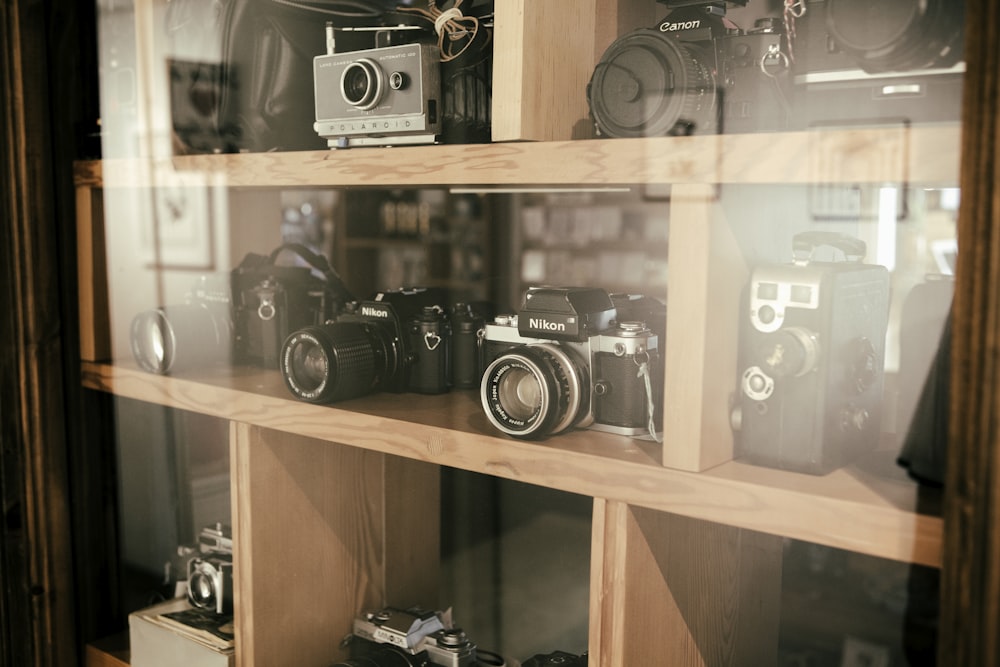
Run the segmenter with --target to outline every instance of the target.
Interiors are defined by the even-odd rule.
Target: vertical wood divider
[[[612,41],[629,30],[653,24],[656,4],[647,0],[547,0],[540,2],[529,0],[511,0],[496,4],[493,59],[494,65],[492,100],[492,141],[585,139],[594,136],[586,94],[587,85],[598,60]]]
[[[104,232],[103,199],[100,195],[95,196],[95,187],[86,184],[75,187],[78,278],[77,289],[80,336],[80,356],[83,361],[101,361],[110,359],[111,353],[105,236]]]
[[[234,555],[236,647],[238,665],[328,664],[347,657],[339,642],[350,632],[354,618],[361,612],[388,605],[402,607],[418,604],[431,609],[437,605],[440,530],[438,467],[428,464],[347,446],[299,437],[235,422],[231,426],[232,499],[234,522]]]
[[[749,275],[746,262],[718,202],[718,185],[676,185],[671,191],[667,329],[665,351],[663,462],[664,466],[693,471],[701,471],[733,459],[733,437],[729,418],[730,398],[735,388],[741,290]]]
[[[601,665],[667,665],[685,667],[776,664],[780,616],[782,538],[598,499],[594,504],[590,642],[591,660]]]

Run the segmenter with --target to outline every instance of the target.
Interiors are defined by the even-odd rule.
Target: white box
[[[214,640],[207,637],[196,638],[197,631],[186,632],[161,618],[161,614],[192,609],[186,598],[177,598],[130,614],[129,623],[131,667],[235,667],[234,649],[221,640]]]

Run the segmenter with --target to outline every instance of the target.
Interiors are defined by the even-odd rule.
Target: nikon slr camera
[[[227,526],[217,525],[204,528],[200,533],[197,554],[190,558],[187,565],[188,599],[193,606],[219,614],[231,614],[233,610],[233,549],[231,532]]]
[[[662,405],[663,375],[658,336],[651,330],[653,323],[631,319],[618,311],[610,294],[599,288],[543,288],[529,288],[518,315],[501,315],[485,328],[488,363],[483,374],[480,391],[482,405],[490,422],[499,430],[517,438],[540,438],[583,427],[635,437],[657,438],[663,422],[658,406]],[[632,298],[622,304],[646,303]]]
[[[355,619],[353,626],[353,634],[346,639],[351,658],[343,662],[336,663],[331,667],[394,667],[400,665],[413,665],[449,667],[474,667],[478,664],[476,647],[461,629],[452,626],[447,614],[435,611],[426,611],[415,608],[404,610],[387,607]]]
[[[784,129],[787,119],[787,71],[789,63],[784,51],[785,37],[782,22],[777,18],[761,18],[751,31],[741,31],[725,18],[725,2],[666,0],[670,13],[655,26],[630,32],[611,44],[595,68],[587,88],[587,98],[598,136],[633,137],[743,132]]]
[[[444,290],[437,288],[403,288],[398,290],[375,293],[369,300],[349,304],[344,312],[324,324],[306,327],[291,334],[283,343],[280,356],[280,370],[287,387],[296,398],[313,403],[327,403],[363,395],[380,390],[393,392],[442,393],[449,389],[451,354],[451,327],[446,311]]]
[[[739,387],[733,415],[738,453],[751,463],[822,475],[846,464],[874,448],[879,438],[885,350],[889,303],[889,274],[885,267],[861,262],[867,252],[864,242],[846,235],[809,231],[794,238],[794,262],[759,266],[753,271],[741,320],[741,338],[739,354]],[[846,261],[815,261],[812,254],[823,245],[841,250]]]
[[[458,14],[436,26],[433,15],[425,11],[401,7],[398,12],[386,17],[386,26],[336,29],[327,25],[327,53],[314,58],[315,132],[333,148],[435,143],[442,141],[461,143],[489,141],[492,67],[492,17]],[[338,52],[337,43],[349,40],[354,46],[368,34],[373,43],[363,48]]]

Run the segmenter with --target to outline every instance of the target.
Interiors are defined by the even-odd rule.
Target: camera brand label
[[[360,312],[364,316],[386,319],[388,319],[392,316],[388,310],[389,309],[366,305],[361,307]]]
[[[535,329],[542,331],[555,332],[564,332],[567,330],[565,322],[554,322],[541,318],[529,318],[529,327]]]
[[[691,20],[687,21],[672,22],[666,21],[661,24],[659,28],[660,32],[674,32],[697,29],[701,26],[701,20]]]
[[[407,644],[407,640],[405,636],[401,636],[399,633],[379,627],[374,631],[373,635],[376,642],[392,644],[401,648],[406,649],[410,648]]]
[[[404,133],[425,131],[427,127],[424,116],[411,116],[413,117],[393,118],[386,117],[378,118],[368,118],[356,120],[345,120],[339,121],[317,122],[315,127],[320,136],[337,136],[359,134],[370,135],[391,132]]]

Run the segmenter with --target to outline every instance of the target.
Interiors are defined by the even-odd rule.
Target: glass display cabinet
[[[214,100],[245,102],[262,73],[251,69],[228,75],[221,57],[237,3],[99,2],[103,154],[75,164],[82,386],[115,397],[122,552],[131,612],[146,604],[176,546],[193,542],[205,526],[231,525],[235,664],[324,666],[349,658],[342,641],[363,613],[385,607],[448,609],[477,646],[519,661],[561,650],[600,665],[891,665],[933,655],[944,523],[934,479],[943,469],[901,466],[902,448],[933,444],[944,415],[933,409],[936,365],[954,290],[963,78],[962,13],[940,3],[883,2],[914,14],[867,17],[857,2],[660,3],[649,0],[496,0],[481,22],[489,28],[490,139],[411,145],[403,132],[361,147],[353,134],[326,129],[332,150],[316,134],[313,97],[350,101],[352,71],[373,54],[350,53],[336,87],[319,68],[304,72],[309,94],[297,100],[306,138],[266,140],[245,132],[227,144]],[[494,365],[471,385],[428,394],[387,370],[382,376],[346,361],[348,328],[378,363],[394,345],[426,365],[409,319],[378,326],[365,308],[388,301],[405,314],[418,297],[386,297],[415,286],[442,291],[443,311],[460,302],[482,308],[480,347],[506,342],[492,357],[523,364],[518,376]],[[290,242],[324,258],[361,307],[337,292],[306,315],[323,332],[300,357],[266,312],[295,320],[292,280],[271,286],[234,280],[233,270]],[[524,295],[542,285],[593,329],[575,339],[550,333]],[[632,364],[624,399],[599,364]],[[320,277],[299,256],[282,260],[307,287]],[[325,18],[310,19],[315,57],[325,54]],[[318,384],[340,381],[340,400],[314,400]],[[864,27],[874,23],[901,29],[886,45]],[[519,329],[496,330],[492,317],[520,312]],[[632,422],[600,413],[609,406],[639,409]],[[270,344],[270,358],[259,364],[241,352]],[[525,428],[538,413],[566,427]],[[577,403],[593,413],[594,429],[572,416]],[[315,384],[297,392],[287,382],[296,372]]]

